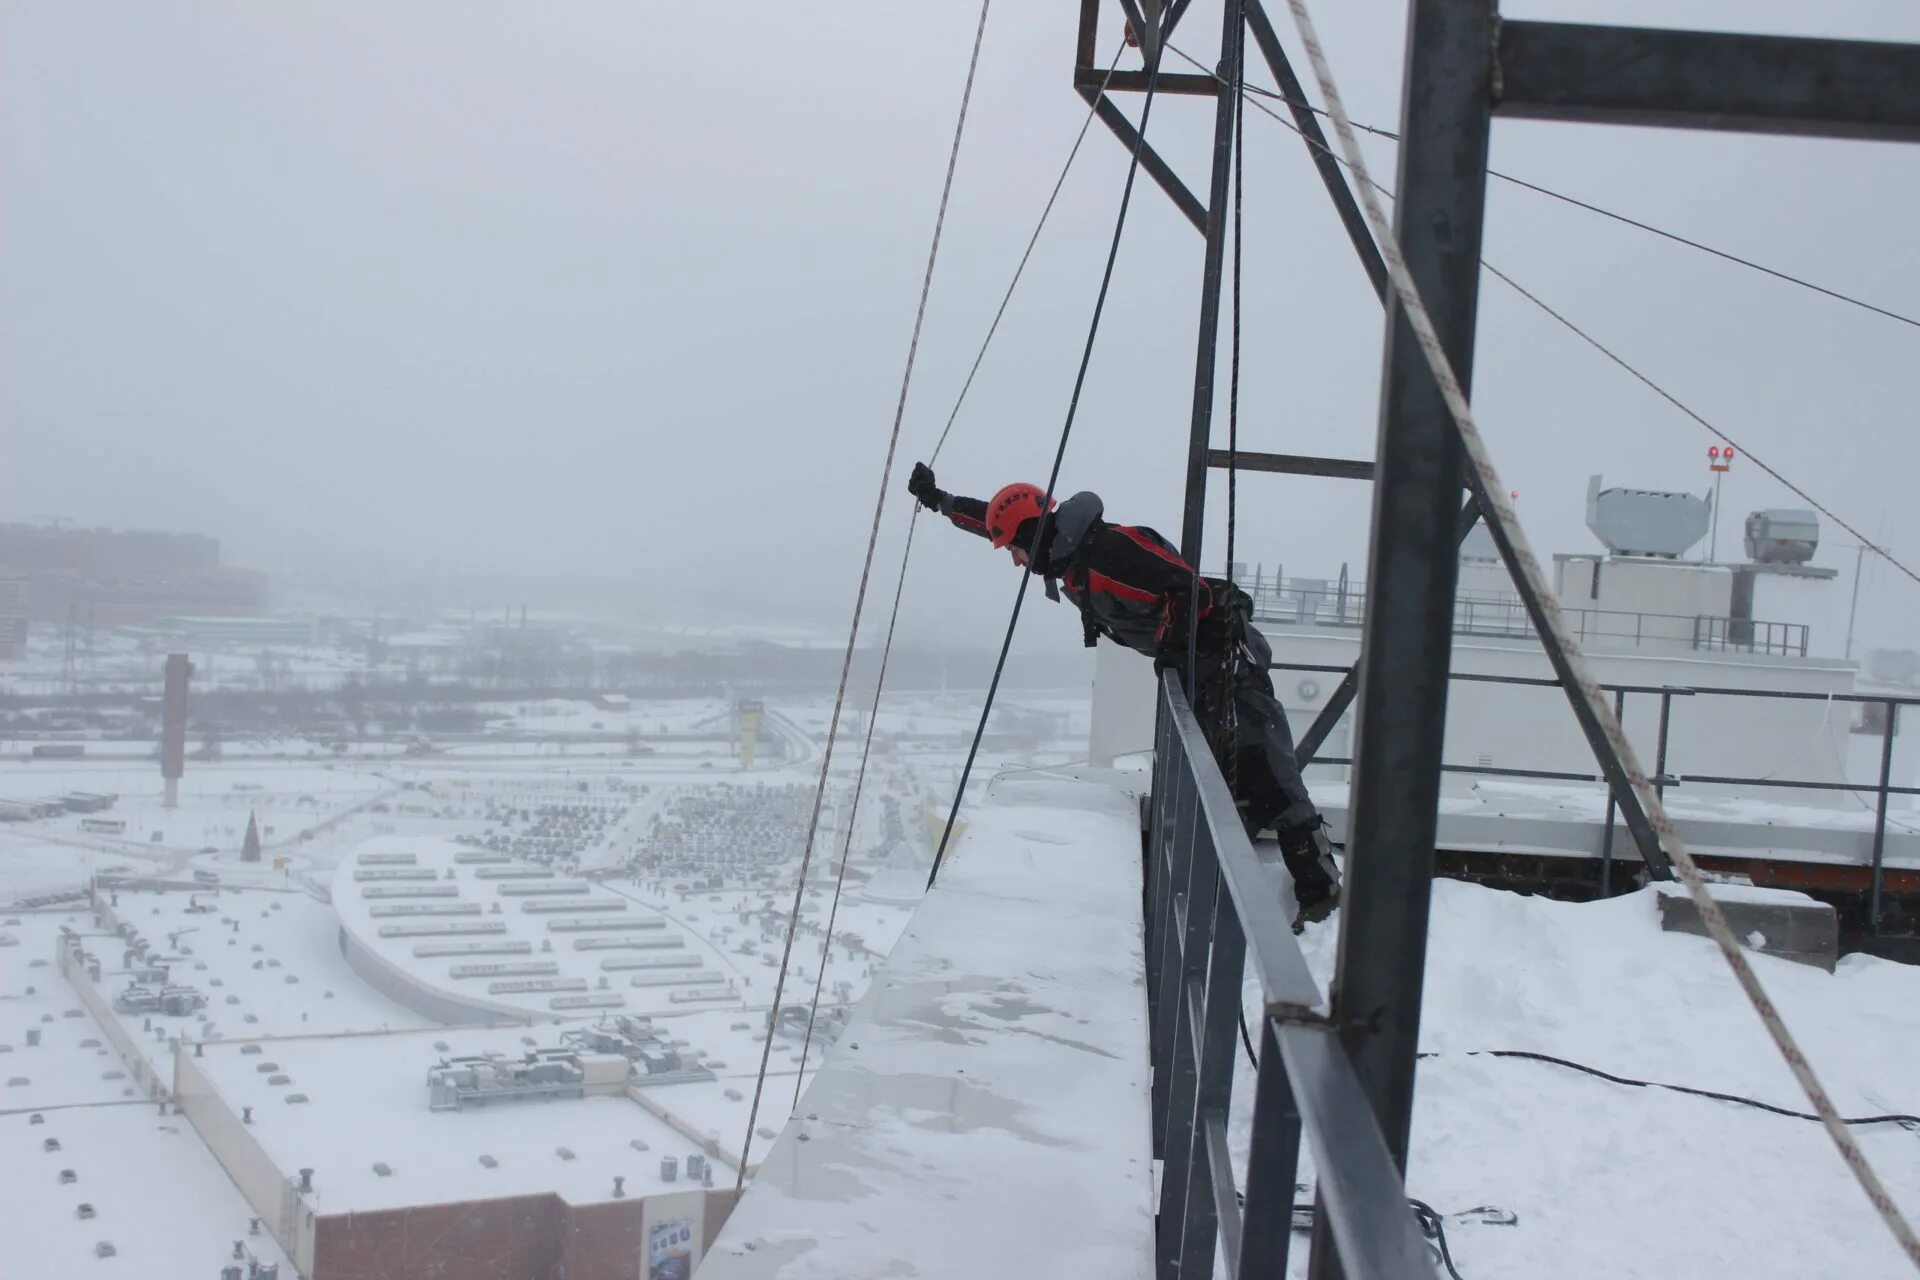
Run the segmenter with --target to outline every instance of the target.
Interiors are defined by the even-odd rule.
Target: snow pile
[[[1529,1276],[1795,1278],[1817,1275],[1906,1276],[1912,1274],[1819,1124],[1710,1099],[1610,1083],[1562,1066],[1486,1054],[1493,1049],[1549,1054],[1617,1075],[1737,1094],[1801,1112],[1808,1104],[1709,940],[1660,931],[1654,890],[1587,905],[1565,903],[1439,880],[1434,893],[1425,1007],[1415,1113],[1409,1191],[1446,1214],[1489,1203],[1518,1213],[1517,1227],[1462,1225],[1449,1231],[1455,1261],[1466,1280]],[[1920,1113],[1920,970],[1857,954],[1841,959],[1836,973],[1756,954],[1753,963],[1844,1115]],[[1867,1153],[1909,1218],[1920,1218],[1920,1132],[1883,1123],[1855,1129]],[[1338,921],[1312,927],[1301,941],[1323,988],[1332,976]],[[1253,1075],[1242,1060],[1235,1090],[1236,1147],[1244,1159]],[[1304,1246],[1293,1269],[1304,1276]]]

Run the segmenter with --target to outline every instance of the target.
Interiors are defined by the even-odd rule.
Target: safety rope
[[[1557,597],[1520,526],[1508,491],[1500,480],[1465,395],[1445,353],[1424,302],[1404,260],[1398,240],[1368,179],[1365,161],[1305,0],[1287,0],[1347,161],[1359,178],[1359,197],[1385,263],[1397,299],[1444,400],[1475,478],[1483,518],[1497,526],[1513,550],[1514,564],[1541,608],[1545,622],[1562,648],[1578,692],[1601,727],[1717,947],[1864,1193],[1916,1270],[1920,1270],[1920,1242],[1844,1122],[1778,1010],[1768,996],[1699,868],[1666,812],[1661,797],[1648,778],[1566,623]]]
[[[825,746],[788,925],[736,1179],[736,1193],[744,1184],[783,994],[805,894],[806,882],[830,775],[834,744],[843,707],[887,496],[947,211],[991,1],[982,1],[913,325],[900,391],[888,440],[882,475]]]
[[[1483,257],[1480,265],[1523,298],[1636,379],[1713,436],[1741,451],[1746,459],[1821,514],[1858,539],[1861,545],[1919,584],[1920,574],[1751,450],[1749,446],[1709,420],[1605,344]],[[1645,229],[1844,301],[1910,323],[1919,322],[1764,266],[1648,226]],[[1364,170],[1358,170],[1344,157],[1302,132],[1296,125],[1257,100],[1253,106],[1299,137],[1310,147],[1329,155],[1342,166],[1354,171],[1360,183],[1390,200],[1396,195]],[[1508,176],[1508,180],[1624,222],[1642,225],[1629,218]],[[1352,126],[1398,142],[1399,134],[1370,126]],[[1206,67],[1171,44],[1169,50],[1206,72]],[[1276,92],[1248,89],[1285,102],[1293,101]],[[1309,104],[1297,104],[1323,117],[1329,113]],[[1506,177],[1490,170],[1488,175]]]
[[[1068,408],[1042,501],[1042,508],[1028,552],[1030,559],[1037,557],[1051,528],[1052,497],[1072,431],[1111,284],[1159,81],[1160,61],[1156,58],[1150,65],[1140,121],[1135,136],[1114,229]],[[954,800],[937,849],[928,881],[929,890],[937,879],[952,833],[1004,669],[1030,580],[1035,574],[1023,571],[978,723],[956,789]]]
[[[846,874],[875,729],[902,602],[920,508],[916,502],[910,520],[878,668],[859,765],[849,805],[849,817],[826,930],[823,940],[822,963],[815,982],[796,1080],[795,1106],[803,1089],[814,1023],[817,1018],[825,971]],[[928,461],[930,466],[938,458],[978,372],[1096,114],[1096,107],[1090,107],[990,324]],[[1100,89],[1103,95],[1126,46],[1118,45]]]

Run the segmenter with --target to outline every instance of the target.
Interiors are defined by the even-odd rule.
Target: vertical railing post
[[[1241,1007],[1241,985],[1245,970],[1245,936],[1228,888],[1218,873],[1218,855],[1210,829],[1205,837],[1216,872],[1214,892],[1207,909],[1211,916],[1211,953],[1206,963],[1201,1024],[1196,1033],[1195,1094],[1191,1119],[1187,1180],[1177,1275],[1210,1277],[1214,1270],[1215,1247],[1219,1229],[1207,1131],[1210,1116],[1225,1125],[1231,1098]]]
[[[1192,764],[1186,757],[1181,738],[1169,729],[1167,748],[1171,764],[1169,787],[1172,802],[1166,817],[1166,864],[1157,918],[1159,942],[1150,1044],[1155,1066],[1152,1082],[1153,1140],[1156,1157],[1165,1155],[1171,1079],[1175,1057],[1175,1032],[1178,1020],[1178,994],[1184,936],[1178,928],[1177,905],[1183,902],[1193,856],[1193,832],[1198,820],[1198,800],[1191,776]]]
[[[1876,801],[1876,819],[1873,843],[1868,931],[1871,936],[1878,936],[1880,925],[1885,837],[1895,729],[1899,704],[1890,699],[1884,703],[1885,717],[1879,779]]]
[[[1261,1034],[1244,1189],[1246,1210],[1243,1219],[1240,1275],[1250,1277],[1282,1277],[1288,1274],[1292,1216],[1301,1136],[1301,1118],[1269,1017],[1260,1017]]]
[[[1611,896],[1613,859],[1612,855],[1617,802],[1610,785],[1607,789],[1607,800],[1603,833],[1601,883],[1601,895],[1603,899]],[[1616,690],[1614,709],[1616,722],[1623,723],[1625,690]]]
[[[1162,1019],[1171,1030],[1163,1061],[1166,1078],[1166,1116],[1156,1250],[1157,1272],[1162,1277],[1175,1276],[1182,1253],[1194,1143],[1199,1131],[1197,1107],[1201,1042],[1204,1032],[1193,1016],[1204,1009],[1204,993],[1213,932],[1220,869],[1197,797],[1191,808],[1192,825],[1186,834],[1189,850],[1185,889],[1185,918],[1177,964],[1167,964],[1161,993]],[[1189,776],[1198,762],[1186,762]],[[1155,1082],[1158,1088],[1162,1071],[1157,1068]]]
[[[1667,763],[1672,697],[1671,688],[1662,688],[1656,752],[1656,775],[1654,781],[1656,791],[1663,801],[1667,775]]]

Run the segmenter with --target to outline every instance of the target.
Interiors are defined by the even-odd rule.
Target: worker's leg
[[[1301,776],[1286,712],[1275,696],[1265,667],[1271,652],[1259,632],[1248,626],[1244,631],[1242,661],[1236,664],[1234,686],[1237,792],[1250,830],[1274,829],[1284,861],[1294,881],[1296,901],[1306,919],[1322,918],[1337,899],[1338,878],[1323,820]]]

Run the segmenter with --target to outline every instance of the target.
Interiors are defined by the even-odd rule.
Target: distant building
[[[221,565],[219,541],[199,534],[73,528],[55,525],[0,524],[0,578],[23,578],[28,584],[26,601],[35,620],[63,622],[76,610],[93,626],[141,625],[164,613],[252,614],[265,607],[268,581],[263,573]]]
[[[235,616],[165,616],[153,619],[153,629],[199,644],[275,644],[306,645],[314,642],[315,629],[312,623],[304,620]]]
[[[16,576],[0,576],[0,658],[19,656],[25,649],[30,611],[29,602],[29,584],[26,577]]]

